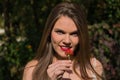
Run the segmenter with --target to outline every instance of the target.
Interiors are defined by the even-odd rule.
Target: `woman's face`
[[[79,41],[78,35],[77,28],[73,20],[70,18],[66,16],[61,16],[56,22],[52,30],[51,35],[51,41],[53,48],[54,49],[56,54],[61,57],[64,58],[66,58],[67,57],[65,53],[65,50],[68,49],[72,50],[74,52],[75,49]]]

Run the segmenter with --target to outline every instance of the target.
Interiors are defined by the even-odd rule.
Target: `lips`
[[[66,47],[63,46],[60,48],[64,51],[66,51],[70,49],[70,47]]]
[[[61,48],[65,53],[67,56],[70,61],[71,59],[72,54],[73,56],[73,50],[72,52],[71,47],[64,47],[62,46]]]

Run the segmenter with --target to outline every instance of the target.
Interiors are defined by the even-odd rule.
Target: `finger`
[[[59,78],[61,74],[62,76],[64,72],[64,70],[57,70],[57,68],[54,72],[55,79],[56,78],[59,76]]]
[[[58,76],[63,75],[64,71],[64,69],[62,68],[57,68],[53,70],[52,69],[48,69],[47,72],[50,78],[52,79],[56,79]]]
[[[46,70],[50,73],[51,73],[58,68],[60,70],[68,70],[68,68],[72,65],[70,61],[59,61],[57,62],[52,64],[48,66],[48,70]],[[60,63],[61,63],[61,64],[60,65]]]
[[[57,67],[54,71],[55,78],[56,77],[60,76],[59,77],[65,73],[63,72],[70,70],[70,68],[67,68],[63,66],[58,68]]]
[[[58,61],[54,63],[51,65],[48,66],[51,67],[52,67],[56,65],[63,64],[71,64],[71,60],[58,60]]]
[[[48,74],[49,73],[53,73],[59,71],[69,71],[71,69],[69,67],[63,66],[57,66],[59,67],[54,68],[56,67],[51,67],[47,69]]]
[[[58,76],[63,75],[64,71],[69,71],[71,69],[69,69],[71,65],[71,61],[69,60],[60,60],[48,66],[47,72],[50,78],[52,79],[56,79]]]
[[[49,68],[48,67],[47,72],[49,76],[50,77],[55,79],[59,76],[64,74],[63,73],[66,71],[69,71],[71,69],[64,66],[59,67],[61,66],[57,67],[59,68]]]
[[[68,66],[59,65],[55,67],[48,67],[47,72],[50,73],[48,74],[53,73],[57,71],[70,71],[70,66],[66,65]]]
[[[71,64],[71,60],[58,60],[58,61],[48,66],[49,67],[53,67],[61,65],[65,66],[69,66],[67,65]]]

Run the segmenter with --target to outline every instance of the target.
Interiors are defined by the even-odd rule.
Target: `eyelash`
[[[56,31],[57,34],[64,34],[64,32],[60,31]]]
[[[65,33],[61,31],[55,31],[56,33],[61,35]],[[71,33],[70,35],[75,36],[75,37],[79,35],[78,34],[76,31],[75,33]]]
[[[70,35],[77,36],[78,36],[78,33],[73,33]]]

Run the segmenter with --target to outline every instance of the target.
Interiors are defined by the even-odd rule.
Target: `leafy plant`
[[[105,69],[106,76],[107,80],[113,80],[111,79],[118,80],[120,76],[120,68],[119,70],[120,63],[120,59],[119,61],[120,55],[120,39],[119,34],[120,36],[120,30],[119,26],[110,25],[104,22],[98,24],[96,24],[89,26],[90,35],[91,43],[91,52],[95,54],[97,58],[101,60]]]

